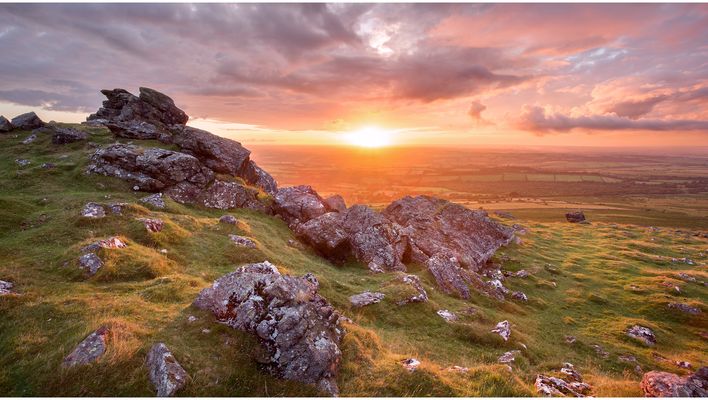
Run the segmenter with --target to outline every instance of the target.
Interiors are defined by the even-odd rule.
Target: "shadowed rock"
[[[232,215],[224,215],[219,218],[219,222],[225,224],[233,225],[237,225],[238,223],[238,219]]]
[[[5,118],[4,116],[0,116],[0,133],[4,133],[12,131],[13,127],[10,121]]]
[[[399,276],[390,283],[395,283],[397,282],[409,286],[412,290],[412,294],[409,296],[404,298],[397,301],[397,305],[402,306],[411,303],[424,302],[428,302],[428,297],[427,293],[422,284],[419,277],[415,275],[409,274],[399,273]]]
[[[334,395],[338,393],[336,377],[341,360],[339,344],[345,331],[340,326],[340,316],[328,302],[317,293],[319,285],[316,279],[310,274],[300,277],[281,275],[275,266],[267,262],[255,264],[248,264],[214,282],[213,286],[203,290],[194,302],[195,307],[211,311],[219,321],[231,327],[251,333],[258,337],[266,355],[262,361],[273,374],[286,379],[315,384],[324,392]]]
[[[570,212],[565,214],[566,220],[569,222],[574,223],[578,223],[582,222],[586,220],[584,213],[581,211],[576,211],[574,212]]]
[[[564,379],[551,376],[541,375],[537,375],[535,383],[535,387],[538,393],[544,396],[559,396],[584,397],[590,393],[592,389],[590,385],[583,382],[580,374],[575,370],[573,365],[569,363],[565,363],[560,372],[564,375]]]
[[[324,199],[324,204],[328,211],[343,212],[347,209],[345,201],[341,195],[336,194]]]
[[[33,133],[27,137],[23,140],[22,139],[21,143],[26,145],[34,142],[37,138],[37,134]]]
[[[682,312],[685,313],[693,315],[697,315],[701,314],[701,309],[697,307],[682,303],[669,303],[668,308],[677,310]]]
[[[146,363],[149,371],[149,378],[156,390],[158,397],[171,397],[186,384],[188,378],[188,374],[177,361],[173,355],[164,343],[156,343],[150,350],[148,354]]]
[[[666,372],[654,371],[647,372],[643,377],[641,384],[645,397],[708,397],[708,367],[701,367],[696,373],[687,377],[679,377],[678,375]]]
[[[89,335],[80,343],[76,347],[62,362],[63,367],[68,368],[80,365],[85,365],[93,362],[100,358],[106,351],[106,342],[109,331],[108,327],[102,327]]]
[[[52,143],[58,145],[68,144],[87,139],[89,135],[85,132],[81,131],[71,128],[53,127],[51,128],[52,134]]]
[[[271,210],[264,202],[260,200],[256,189],[244,186],[234,182],[225,182],[217,180],[210,185],[198,194],[194,202],[204,205],[205,207],[225,210],[233,208],[246,208],[267,213]],[[167,192],[174,198],[172,190]]]
[[[27,112],[29,113],[22,114],[13,118],[11,122],[13,129],[30,130],[42,127],[46,124],[33,112]]]

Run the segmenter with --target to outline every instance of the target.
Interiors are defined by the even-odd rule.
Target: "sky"
[[[169,95],[190,117],[189,124],[249,144],[338,144],[376,140],[390,145],[501,146],[708,146],[708,4],[281,4],[0,4],[0,113],[8,118],[33,109],[44,119],[78,123],[102,104],[100,89],[124,88],[136,94],[139,86],[152,87]]]

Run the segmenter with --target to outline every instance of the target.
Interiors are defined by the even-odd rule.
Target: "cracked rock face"
[[[103,267],[103,263],[101,259],[94,253],[88,253],[83,255],[79,259],[79,264],[80,268],[84,270],[87,274],[91,276],[96,274],[99,269]]]
[[[188,378],[188,374],[177,361],[173,355],[164,343],[156,343],[150,350],[147,357],[147,365],[149,372],[149,378],[156,390],[158,397],[171,397],[186,384]]]
[[[708,367],[702,367],[696,373],[686,377],[679,377],[678,375],[666,372],[654,371],[647,372],[640,383],[646,397],[708,397]]]
[[[107,327],[101,327],[89,335],[80,343],[76,347],[63,361],[62,366],[68,368],[80,365],[85,365],[93,362],[99,359],[106,351],[106,343],[109,330]]]
[[[244,266],[214,282],[212,286],[203,290],[194,302],[195,307],[211,311],[219,321],[237,329],[257,335],[268,357],[264,362],[272,373],[283,378],[316,385],[323,391],[331,395],[338,394],[336,378],[341,359],[340,344],[344,331],[340,324],[340,316],[328,302],[317,293],[319,284],[311,274],[300,277],[281,275],[275,266],[267,262]]]

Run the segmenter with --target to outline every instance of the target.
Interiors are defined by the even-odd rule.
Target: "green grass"
[[[293,235],[281,220],[249,210],[231,211],[242,222],[236,227],[217,223],[223,212],[168,202],[167,210],[153,211],[135,202],[146,193],[134,193],[124,181],[83,174],[91,149],[85,142],[55,147],[46,135],[28,146],[19,143],[30,132],[0,134],[0,279],[14,281],[20,295],[0,297],[0,394],[11,396],[153,396],[144,361],[148,350],[156,341],[164,341],[191,376],[182,396],[317,396],[314,387],[278,379],[264,372],[252,358],[258,343],[253,337],[216,323],[211,316],[190,306],[199,291],[243,263],[269,260],[289,274],[315,273],[321,284],[321,294],[353,321],[342,343],[343,359],[338,381],[343,396],[532,396],[535,374],[557,370],[563,362],[573,362],[599,396],[641,396],[635,367],[617,360],[618,354],[635,354],[644,370],[657,369],[680,372],[677,367],[656,360],[651,352],[699,366],[708,362],[702,331],[707,331],[706,286],[677,279],[681,271],[706,281],[707,239],[675,233],[672,229],[655,232],[635,223],[640,215],[612,210],[613,214],[588,213],[592,226],[563,223],[562,210],[513,210],[529,231],[521,243],[502,249],[494,259],[508,270],[532,270],[530,278],[507,278],[507,287],[527,293],[529,303],[499,302],[477,295],[466,302],[437,292],[433,278],[420,266],[410,266],[410,272],[420,276],[429,295],[429,303],[396,306],[406,289],[391,283],[396,274],[372,275],[356,261],[335,267],[309,250],[299,250],[286,245]],[[104,323],[112,328],[107,353],[94,365],[68,370],[60,369],[61,361],[81,339]],[[76,265],[82,245],[110,236],[119,236],[129,244],[125,249],[100,251],[106,265],[95,277],[86,278]],[[83,221],[78,212],[88,201],[132,203],[123,214],[94,221]],[[659,343],[650,349],[624,336],[622,331],[636,322],[654,329]],[[647,225],[695,227],[701,223],[660,211],[646,213]],[[380,304],[352,310],[347,297],[366,290],[381,290],[388,296]],[[258,249],[241,249],[229,243],[229,232],[249,236],[257,241]],[[686,302],[703,309],[697,317],[667,310],[667,302]],[[161,233],[148,233],[136,217],[159,217],[167,223]],[[503,352],[522,349],[511,372],[495,361]],[[509,343],[489,331],[504,318],[513,324]],[[90,141],[106,144],[116,141],[106,130],[92,128]],[[419,370],[409,374],[398,363],[411,356],[424,362]],[[459,313],[460,322],[448,324],[434,312],[443,308]],[[598,343],[611,354],[606,360],[596,355],[593,345]],[[697,266],[671,262],[671,258],[690,257]],[[467,375],[446,370],[454,365],[471,368]],[[30,167],[17,168],[15,158],[31,159]],[[578,337],[574,345],[565,344],[565,334]],[[43,161],[57,164],[54,170],[41,169]],[[462,313],[473,306],[475,313]]]

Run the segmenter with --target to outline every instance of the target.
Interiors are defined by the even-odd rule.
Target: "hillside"
[[[0,281],[12,282],[11,294],[0,296],[0,393],[10,396],[154,396],[146,359],[154,343],[164,342],[189,376],[177,394],[185,396],[301,396],[326,394],[310,384],[280,378],[263,366],[258,337],[220,323],[211,312],[192,305],[199,293],[219,278],[245,264],[269,261],[284,275],[317,277],[319,295],[342,315],[341,361],[335,378],[340,396],[536,396],[538,374],[557,376],[564,363],[572,363],[594,396],[642,396],[641,379],[647,371],[658,370],[686,376],[707,364],[708,321],[706,317],[708,242],[705,232],[683,227],[655,229],[607,221],[577,224],[521,218],[512,220],[497,217],[482,228],[514,233],[489,260],[482,258],[472,278],[486,285],[463,296],[447,295],[429,265],[401,254],[390,265],[349,248],[335,254],[303,239],[303,226],[278,211],[279,193],[264,171],[246,158],[245,166],[229,172],[209,163],[216,179],[243,197],[225,210],[209,208],[233,197],[203,194],[214,186],[189,181],[203,192],[174,195],[183,203],[164,195],[165,209],[140,201],[158,189],[99,173],[89,173],[97,155],[116,143],[176,151],[190,146],[185,140],[167,142],[157,137],[120,137],[122,126],[108,124],[54,125],[86,133],[86,137],[67,143],[53,143],[54,133],[20,128],[0,135]],[[90,364],[66,368],[61,365],[77,344],[100,327],[107,327],[105,354]],[[86,245],[114,236],[127,246],[95,250],[103,265],[91,276],[78,266]],[[411,296],[411,286],[400,282],[399,260],[405,260],[406,273],[418,276],[429,300],[398,305]],[[627,336],[626,331],[636,325],[649,328],[657,340],[653,346]],[[349,297],[369,291],[385,294],[381,302],[356,308]],[[487,282],[501,280],[503,288],[526,295],[527,301],[493,292]],[[101,204],[107,214],[99,219],[83,216],[86,204]],[[492,331],[501,320],[510,322],[509,341]],[[162,229],[152,233],[140,218],[161,219]],[[229,234],[252,239],[256,247],[234,245]],[[421,364],[411,372],[401,364],[412,358]],[[226,213],[237,218],[235,225],[219,221]],[[455,320],[442,318],[440,310],[449,310]],[[109,212],[111,204],[122,204],[120,213]],[[498,359],[511,351],[513,361]],[[339,255],[342,262],[329,261]]]

